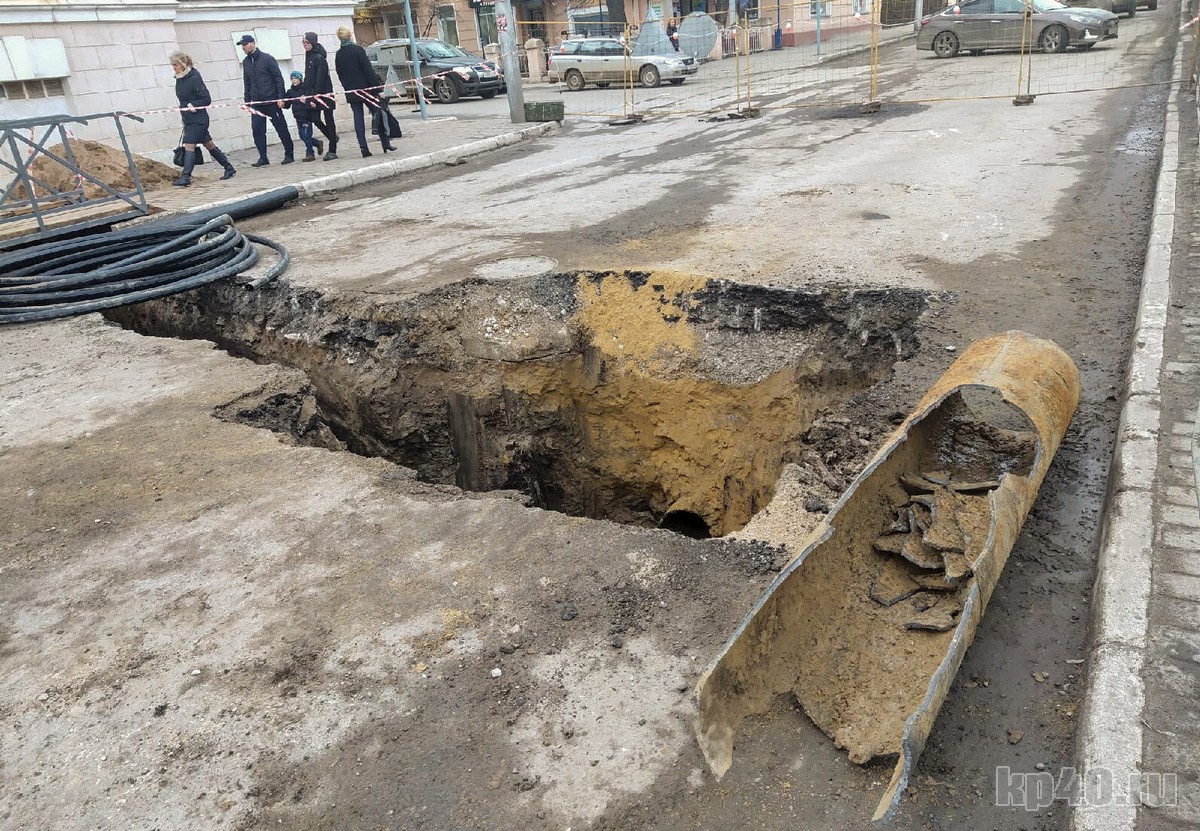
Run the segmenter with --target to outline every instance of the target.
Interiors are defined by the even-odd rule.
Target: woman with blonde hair
[[[362,157],[373,156],[367,145],[364,106],[373,118],[380,106],[387,107],[386,101],[379,103],[382,86],[378,72],[371,63],[363,48],[351,40],[352,33],[349,27],[341,26],[335,31],[341,45],[335,56],[335,68],[340,82],[346,93],[346,99],[352,110],[355,132]],[[384,152],[395,150],[386,135],[380,135]]]
[[[236,170],[212,139],[209,130],[210,120],[207,108],[212,102],[211,96],[199,72],[195,69],[192,59],[186,53],[176,52],[170,55],[169,60],[175,79],[175,90],[179,105],[183,129],[182,143],[184,150],[183,170],[179,178],[172,183],[176,186],[185,187],[191,185],[191,175],[196,162],[196,146],[203,144],[215,161],[223,166],[225,172],[220,178],[224,180],[235,176]]]

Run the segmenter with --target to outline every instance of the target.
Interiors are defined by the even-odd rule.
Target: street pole
[[[823,14],[823,0],[815,0],[816,20],[815,47],[815,53],[818,58],[821,54],[821,21]],[[812,9],[814,6],[810,6]]]
[[[924,16],[923,11],[923,0],[915,0],[915,11],[914,30],[919,31],[921,22]]]
[[[414,84],[414,94],[417,100],[422,120],[427,120],[426,104],[421,77],[416,44],[416,37],[412,19],[410,0],[404,0],[406,26],[408,37]],[[382,105],[386,107],[386,101]]]
[[[517,27],[510,0],[496,0],[495,6],[498,36],[500,41],[502,65],[506,84],[511,119],[512,123],[522,123],[526,121],[521,77],[517,52]]]
[[[782,29],[781,6],[781,0],[777,0],[777,25],[774,38],[773,48],[777,50],[782,48]]]

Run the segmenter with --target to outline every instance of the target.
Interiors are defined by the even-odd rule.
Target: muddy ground
[[[163,340],[93,319],[4,331],[0,480],[6,512],[0,544],[0,777],[0,824],[13,828],[863,828],[892,770],[887,760],[856,767],[786,698],[741,736],[729,774],[714,782],[691,735],[694,680],[792,551],[755,539],[802,539],[886,435],[968,342],[1013,327],[1053,339],[1077,361],[1084,386],[1079,408],[935,727],[894,828],[1065,828],[1064,805],[1033,813],[993,806],[994,769],[1069,765],[1085,656],[1094,552],[1149,221],[1165,89],[1149,88],[1043,101],[1027,111],[1045,130],[1005,129],[997,101],[901,108],[879,122],[832,110],[774,114],[758,127],[674,124],[615,132],[581,129],[457,166],[287,209],[244,225],[289,244],[297,262],[286,283],[250,300],[219,288],[113,316]],[[493,384],[448,348],[429,361],[422,344],[457,343],[475,360],[517,364],[583,344],[568,375],[572,389],[614,366],[655,382],[654,393],[617,398],[612,410],[655,399],[680,377],[759,383],[785,367],[798,378],[844,375],[815,348],[750,349],[777,358],[714,364],[703,345],[738,330],[738,315],[673,314],[673,299],[714,290],[711,279],[767,291],[826,296],[827,350],[889,356],[876,384],[829,384],[835,393],[793,420],[797,437],[773,459],[782,479],[743,529],[724,539],[695,539],[649,527],[678,507],[714,526],[712,507],[651,492],[616,522],[599,518],[596,498],[565,514],[533,507],[545,494],[519,492],[502,476],[489,494],[461,490],[455,465],[406,465],[379,450],[422,441],[422,428],[404,419],[417,389],[443,386],[483,423]],[[588,317],[588,269],[611,269],[644,292],[666,268],[700,277],[662,288],[664,313],[627,322]],[[522,255],[558,263],[521,280],[489,283],[499,335],[482,313],[450,320],[431,309],[481,268]],[[950,122],[972,137],[952,153],[953,189],[924,186],[908,138]],[[763,150],[803,133],[832,163],[784,176]],[[652,214],[603,199],[607,187],[645,208],[639,189],[699,164],[705,184],[654,198]],[[867,288],[912,299],[911,314],[857,318],[845,298]],[[488,203],[537,207],[566,228],[509,228]],[[633,348],[648,325],[684,319],[694,340]],[[546,199],[571,193],[572,175],[592,180],[590,218]],[[1138,72],[1160,78],[1162,61],[1122,33]],[[1021,160],[972,179],[982,160],[1016,146]],[[596,170],[620,145],[657,148]],[[499,302],[533,296],[541,303],[523,316]],[[729,426],[702,434],[707,442],[738,440]],[[1143,46],[1163,36],[1166,22],[1146,24]],[[800,341],[783,325],[766,332],[791,345]],[[735,176],[720,167],[739,156],[751,160]],[[447,206],[427,194],[476,196]],[[523,170],[550,172],[522,190]],[[557,166],[593,152],[592,167]],[[552,290],[563,294],[561,314],[544,301]],[[399,389],[394,408],[367,407]],[[871,163],[841,165],[839,152]]]

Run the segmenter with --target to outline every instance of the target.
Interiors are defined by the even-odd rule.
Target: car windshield
[[[1033,4],[1036,12],[1045,12],[1066,9],[1070,7],[1056,0],[1034,0]]]
[[[419,50],[422,55],[428,58],[440,59],[449,58],[459,58],[464,56],[464,53],[452,46],[441,42],[427,42],[419,44]]]

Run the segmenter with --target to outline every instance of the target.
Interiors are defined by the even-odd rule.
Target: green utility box
[[[524,102],[524,109],[525,118],[527,122],[546,122],[553,121],[562,122],[564,118],[564,102]]]

